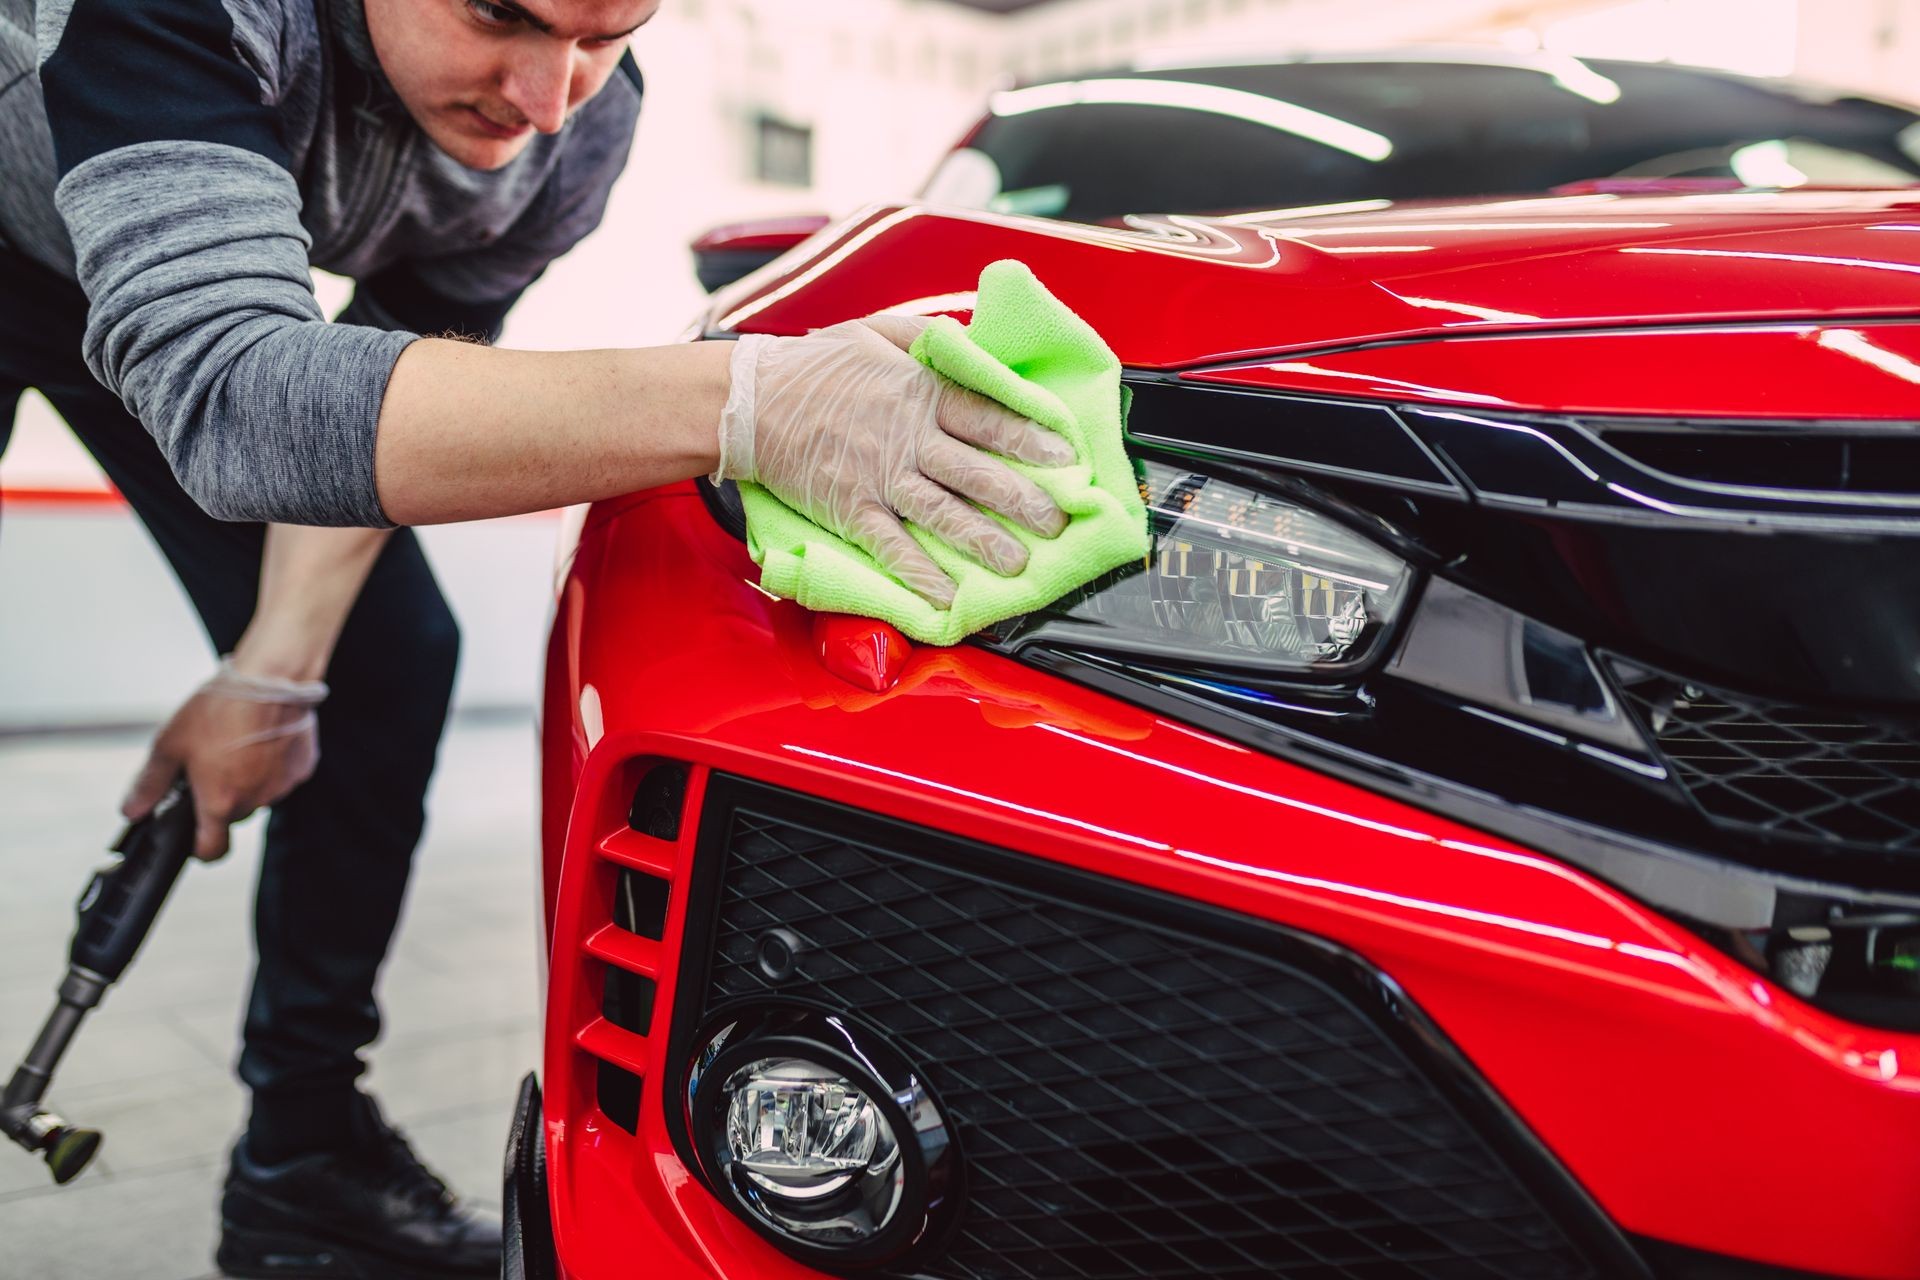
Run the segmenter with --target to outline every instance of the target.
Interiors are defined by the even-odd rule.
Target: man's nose
[[[509,66],[503,93],[507,101],[541,133],[551,134],[559,131],[567,119],[575,51],[571,43],[552,40],[527,41],[528,46]]]

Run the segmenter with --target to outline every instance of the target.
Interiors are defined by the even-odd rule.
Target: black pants
[[[363,1067],[357,1052],[379,1033],[374,984],[397,923],[412,856],[424,823],[423,801],[444,724],[457,659],[458,629],[411,530],[399,530],[386,545],[348,618],[326,675],[332,694],[318,710],[322,754],[315,775],[275,807],[268,825],[254,915],[258,964],[246,1016],[239,1074],[254,1093],[255,1126],[269,1111],[297,1128],[311,1118],[314,1142],[323,1144]],[[206,515],[180,487],[148,433],[86,369],[79,350],[86,302],[75,284],[0,249],[0,450],[4,450],[22,390],[35,387],[53,404],[140,517],[191,599],[216,652],[230,652],[253,614],[265,526],[223,522]],[[94,805],[111,806],[128,779],[103,779]],[[129,643],[137,643],[138,620],[129,618]]]

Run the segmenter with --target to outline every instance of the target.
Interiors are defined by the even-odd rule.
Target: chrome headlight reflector
[[[788,1225],[801,1234],[819,1237],[842,1232],[858,1240],[882,1226],[898,1204],[900,1188],[898,1139],[883,1113],[861,1087],[836,1070],[802,1058],[762,1058],[736,1069],[721,1087],[728,1099],[725,1136],[733,1169],[765,1197],[769,1211],[776,1214],[781,1201],[810,1203],[835,1194],[861,1178],[873,1184],[862,1198],[862,1221],[839,1221],[829,1224],[797,1221]]]
[[[1153,543],[1147,562],[1122,569],[1001,630],[1011,640],[1038,638],[1165,661],[1299,674],[1353,667],[1371,655],[1403,606],[1412,573],[1401,559],[1330,518],[1308,508],[1234,483],[1153,460],[1138,461],[1142,495],[1148,507]]]

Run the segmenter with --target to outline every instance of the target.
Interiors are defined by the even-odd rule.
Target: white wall
[[[144,724],[161,720],[212,668],[213,655],[181,590],[141,527],[122,507],[17,505],[0,513],[0,731],[64,726]],[[461,620],[464,642],[455,704],[468,708],[526,708],[532,703],[548,615],[550,574],[558,518],[546,515],[420,531],[442,587]]]
[[[1836,3],[1832,0],[1797,0],[1799,15],[1796,73],[1838,85],[1867,91],[1905,102],[1920,102],[1920,0],[1853,0],[1849,3]]]

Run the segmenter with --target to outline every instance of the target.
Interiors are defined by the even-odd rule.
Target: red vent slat
[[[638,936],[614,925],[606,925],[589,935],[583,946],[588,953],[631,972],[657,979],[661,973],[661,947],[658,942]]]
[[[594,1056],[618,1066],[636,1075],[643,1076],[647,1073],[648,1044],[645,1038],[627,1031],[601,1017],[597,1017],[579,1030],[575,1037],[575,1043]]]
[[[597,844],[598,852],[609,860],[663,879],[671,879],[678,855],[678,845],[623,828],[607,835]]]

